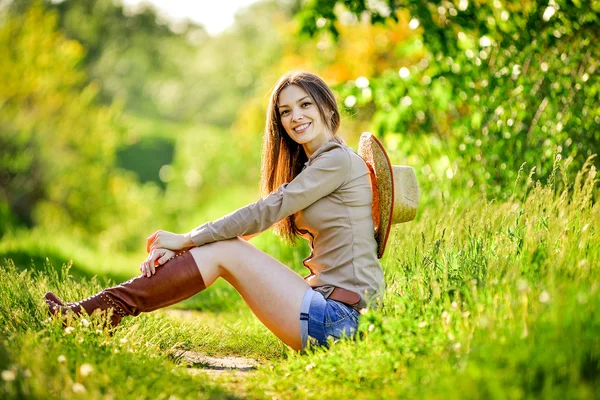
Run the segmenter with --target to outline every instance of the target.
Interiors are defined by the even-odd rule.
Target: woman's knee
[[[242,239],[238,238],[235,238],[226,240],[209,243],[198,247],[192,248],[190,251],[195,259],[204,260],[207,262],[212,262],[216,264],[220,267],[229,263],[239,256],[248,243]]]
[[[207,247],[207,251],[213,253],[220,254],[224,256],[234,256],[244,249],[248,243],[242,239],[238,238],[231,238],[233,239],[224,240],[211,243],[201,247]]]

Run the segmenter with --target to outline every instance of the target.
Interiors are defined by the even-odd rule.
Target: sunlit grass
[[[324,397],[395,398],[518,398],[523,397],[592,398],[599,388],[600,362],[600,242],[597,229],[600,224],[600,207],[590,201],[597,182],[594,168],[581,171],[576,185],[561,193],[555,193],[552,186],[533,185],[525,199],[499,203],[482,200],[469,203],[446,204],[422,210],[418,222],[395,228],[390,249],[383,263],[388,285],[382,311],[368,311],[361,319],[361,339],[354,343],[339,343],[327,351],[319,350],[306,356],[296,356],[263,369],[251,380],[256,394],[275,393],[284,398]]]
[[[254,397],[301,398],[519,398],[524,397],[593,398],[600,388],[600,242],[597,228],[600,224],[600,207],[591,199],[598,187],[594,168],[585,168],[576,181],[557,192],[553,183],[545,185],[530,183],[527,194],[502,202],[464,199],[422,209],[416,222],[395,227],[383,265],[387,284],[382,310],[368,310],[362,317],[359,339],[299,354],[287,350],[251,313],[239,296],[224,282],[177,306],[203,310],[199,313],[166,310],[130,318],[111,336],[92,322],[89,326],[73,320],[73,330],[66,332],[56,321],[48,322],[41,296],[50,288],[69,300],[88,296],[103,287],[97,279],[73,281],[62,271],[36,263],[36,271],[21,272],[8,261],[0,271],[0,361],[2,397],[77,397],[83,389],[88,398],[112,397],[169,398],[223,397],[242,392]],[[225,375],[213,379],[206,375],[188,376],[183,362],[172,354],[178,348],[215,356],[236,355],[258,359],[263,366],[243,376]],[[254,243],[299,271],[305,249],[282,247],[276,238],[268,235],[253,239]],[[48,248],[28,242],[29,246],[43,255]],[[73,248],[68,249],[84,261],[87,256]]]

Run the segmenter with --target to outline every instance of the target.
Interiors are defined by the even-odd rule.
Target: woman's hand
[[[173,257],[175,254],[175,252],[168,249],[163,248],[159,248],[151,251],[149,255],[145,261],[140,264],[140,270],[143,275],[149,277],[155,273],[155,267],[163,264]]]
[[[147,251],[149,254],[152,250],[160,248],[171,250],[180,250],[194,245],[189,235],[171,233],[171,232],[160,230],[158,230],[150,236],[147,240]]]

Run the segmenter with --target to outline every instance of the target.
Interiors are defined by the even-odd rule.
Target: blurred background
[[[100,257],[103,269],[113,260],[142,262],[146,237],[159,228],[184,233],[206,221],[221,216],[258,198],[261,142],[269,93],[279,76],[291,69],[306,69],[322,76],[335,90],[343,115],[341,135],[356,150],[359,134],[369,130],[383,139],[394,163],[415,167],[422,193],[421,207],[482,199],[501,201],[525,195],[533,179],[563,186],[600,147],[600,106],[598,72],[600,57],[600,1],[376,0],[317,1],[279,0],[200,2],[147,2],[110,0],[52,1],[0,0],[0,256],[21,259],[25,266],[39,256],[92,264]]]

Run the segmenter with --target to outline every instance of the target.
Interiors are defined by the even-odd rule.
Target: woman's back
[[[384,284],[382,270],[376,256],[376,243],[373,232],[374,228],[372,214],[372,195],[368,170],[362,158],[342,142],[333,140],[326,143],[313,153],[306,164],[306,168],[310,168],[317,158],[319,160],[321,173],[313,173],[315,179],[337,180],[340,184],[335,190],[294,214],[294,220],[303,237],[309,241],[312,252],[304,261],[304,265],[311,271],[310,275],[305,278],[310,285],[326,297],[337,287],[349,290],[362,296],[358,307],[365,307],[368,299],[382,292]]]

